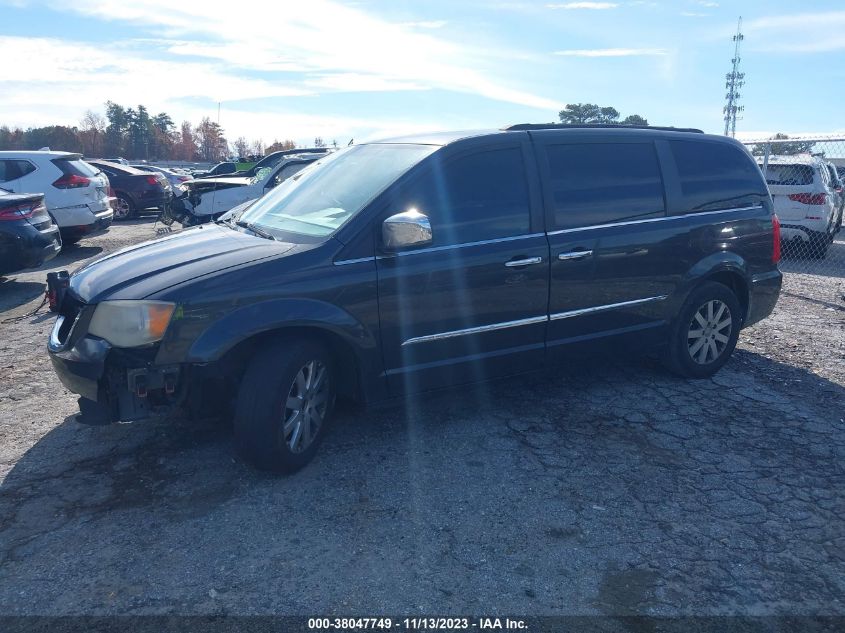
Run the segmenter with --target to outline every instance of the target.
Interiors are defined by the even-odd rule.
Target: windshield
[[[436,150],[438,146],[403,144],[375,144],[353,146],[324,158],[283,183],[258,201],[240,219],[266,229],[320,237],[330,235],[353,216],[402,173]]]

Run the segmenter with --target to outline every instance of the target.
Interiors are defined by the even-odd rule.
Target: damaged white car
[[[245,202],[259,198],[267,192],[301,171],[310,164],[325,156],[325,154],[294,154],[286,157],[273,167],[259,169],[255,176],[195,179],[183,183],[187,193],[174,200],[172,212],[173,219],[186,226],[214,221],[224,213]]]

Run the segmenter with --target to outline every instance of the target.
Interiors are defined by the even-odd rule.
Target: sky
[[[151,113],[166,111],[176,122],[218,118],[230,141],[241,136],[266,143],[287,138],[309,145],[317,135],[340,144],[419,131],[496,128],[515,123],[555,121],[567,103],[589,102],[644,116],[651,124],[698,127],[713,133],[722,133],[726,75],[729,71],[738,16],[744,18],[741,63],[747,82],[741,93],[745,111],[737,126],[739,137],[760,138],[778,132],[811,134],[845,132],[845,5],[839,0],[621,0],[611,1],[425,0],[275,0],[0,0],[0,125],[27,127],[53,124],[78,125],[86,109],[103,112],[106,99],[128,106],[145,105]]]

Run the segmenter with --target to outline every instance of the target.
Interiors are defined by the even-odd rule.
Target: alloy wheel
[[[688,350],[691,357],[696,363],[703,365],[714,362],[723,354],[729,343],[733,324],[730,310],[726,304],[719,300],[710,300],[701,306],[694,314],[688,328]]]
[[[284,406],[284,422],[282,432],[284,442],[293,453],[302,453],[312,444],[324,422],[329,405],[330,387],[327,367],[321,361],[313,360],[303,365],[296,374],[287,396]]]
[[[113,204],[113,209],[114,215],[116,219],[125,219],[129,217],[131,211],[129,202],[122,198],[117,198]]]

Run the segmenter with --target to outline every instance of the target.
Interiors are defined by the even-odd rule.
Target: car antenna
[[[349,146],[353,145],[354,139],[355,138],[351,138],[350,141],[349,141],[347,146]]]

